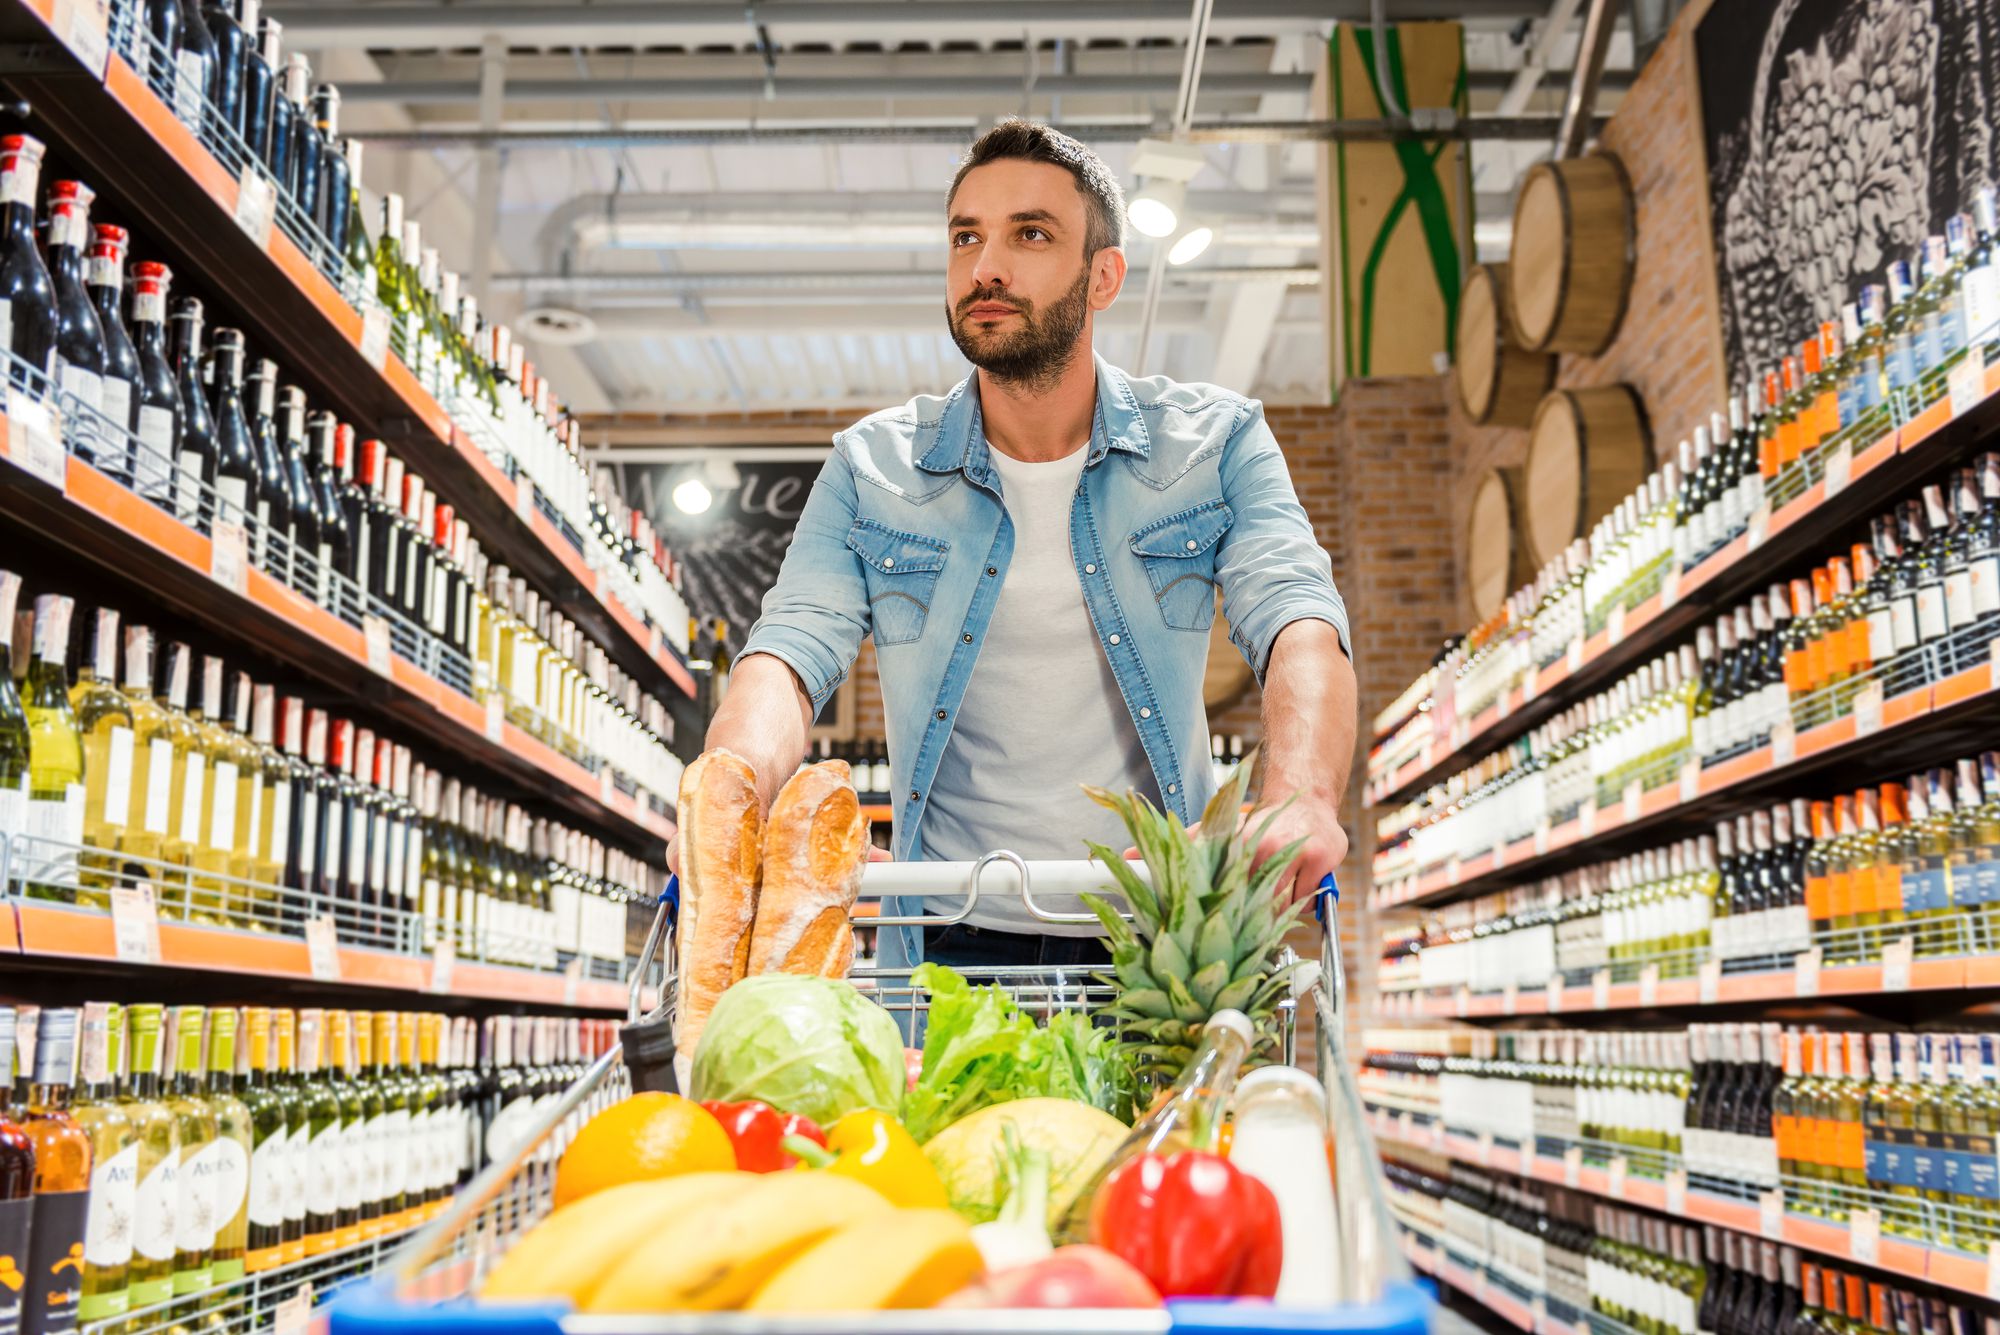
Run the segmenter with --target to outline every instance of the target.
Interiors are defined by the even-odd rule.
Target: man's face
[[[1125,273],[1122,252],[1106,247],[1087,263],[1083,255],[1088,221],[1086,203],[1069,171],[1048,163],[1004,159],[976,168],[965,176],[949,207],[947,318],[954,341],[969,361],[998,380],[1039,390],[1055,383],[1083,344],[1091,313],[1109,306]]]

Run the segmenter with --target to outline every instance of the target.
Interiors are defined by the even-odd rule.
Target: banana
[[[870,1219],[844,1227],[808,1249],[778,1271],[749,1299],[746,1310],[769,1312],[867,1311],[931,1307],[976,1280],[984,1269],[967,1220],[949,1209],[903,1209],[886,1219]]]
[[[585,1312],[652,1312],[724,1310],[739,1307],[774,1271],[836,1229],[894,1211],[880,1194],[854,1180],[817,1172],[801,1171],[754,1176],[746,1189],[728,1199],[672,1220],[625,1256],[579,1306]]]
[[[701,1217],[712,1204],[740,1191],[755,1175],[734,1172],[692,1174],[613,1186],[561,1207],[520,1238],[487,1276],[479,1291],[483,1302],[565,1298],[581,1305],[609,1270],[675,1218]]]

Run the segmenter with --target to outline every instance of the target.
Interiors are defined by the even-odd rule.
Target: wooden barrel
[[[1529,351],[1521,345],[1508,305],[1507,264],[1474,265],[1460,295],[1455,336],[1458,391],[1464,411],[1476,423],[1512,427],[1528,427],[1543,395],[1554,385],[1557,358],[1553,354]]]
[[[1620,384],[1597,388],[1554,391],[1544,398],[1533,420],[1524,472],[1524,525],[1530,557],[1538,567],[1548,562],[1638,487],[1650,470],[1649,428],[1642,402],[1631,386]]]
[[[1524,176],[1515,204],[1509,270],[1511,309],[1523,345],[1532,350],[1597,356],[1611,344],[1628,306],[1634,261],[1635,218],[1631,182],[1620,160],[1608,151],[1539,164]]]
[[[1476,487],[1467,523],[1465,549],[1467,587],[1476,621],[1484,621],[1498,610],[1508,595],[1532,578],[1534,567],[1527,551],[1519,515],[1522,480],[1518,469],[1490,469]]]

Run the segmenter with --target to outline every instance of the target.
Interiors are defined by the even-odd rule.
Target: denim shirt
[[[1091,440],[1070,517],[1070,549],[1098,643],[1078,650],[1106,655],[1166,805],[1185,822],[1195,821],[1214,788],[1202,687],[1218,586],[1231,639],[1261,680],[1273,643],[1283,627],[1301,618],[1328,621],[1348,646],[1347,614],[1259,403],[1215,386],[1127,376],[1099,358]],[[1013,532],[989,458],[975,382],[968,377],[943,397],[925,396],[867,417],[837,436],[742,654],[770,654],[793,668],[818,711],[844,679],[865,634],[876,640],[893,788],[895,858],[915,858],[929,788],[948,741],[1012,553]],[[1062,726],[1022,700],[1022,727]]]

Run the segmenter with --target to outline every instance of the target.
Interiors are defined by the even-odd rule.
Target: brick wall
[[[1557,382],[1568,388],[1624,382],[1634,386],[1646,405],[1656,451],[1671,450],[1724,403],[1727,386],[1720,339],[1719,310],[1710,238],[1705,160],[1690,35],[1701,6],[1689,6],[1626,95],[1602,140],[1620,156],[1631,178],[1636,202],[1636,263],[1628,311],[1612,346],[1599,358],[1563,357]],[[1455,387],[1450,397],[1458,463],[1451,530],[1457,559],[1463,560],[1463,533],[1475,486],[1489,468],[1520,465],[1526,456],[1526,430],[1481,428],[1462,418]],[[1473,619],[1462,591],[1457,621],[1461,627]]]

